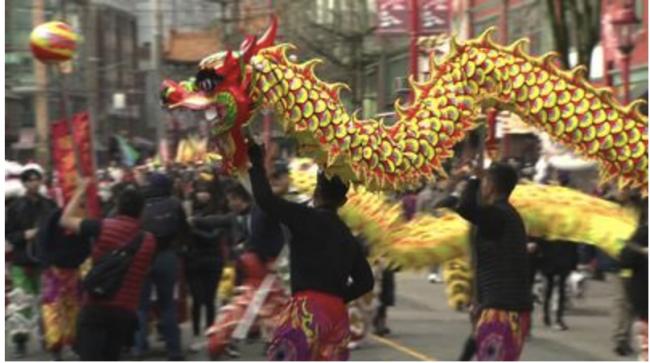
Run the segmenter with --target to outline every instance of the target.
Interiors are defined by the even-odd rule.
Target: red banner
[[[65,120],[61,120],[51,124],[52,150],[52,154],[54,163],[54,167],[57,173],[59,186],[61,187],[64,201],[67,203],[73,195],[77,185],[77,175],[73,145],[68,126]],[[80,163],[80,168],[83,176],[91,177],[95,174],[92,155],[93,152],[88,113],[84,112],[73,115],[72,122],[72,127],[74,135],[74,142],[79,151]],[[99,218],[101,215],[100,205],[97,193],[97,188],[95,184],[91,184],[87,189],[86,207],[87,217],[94,218]]]

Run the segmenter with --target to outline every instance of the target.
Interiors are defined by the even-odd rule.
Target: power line
[[[124,12],[129,13],[151,13],[156,12],[152,9],[141,9],[129,10],[117,7],[103,6],[101,7],[96,7],[101,9],[106,8],[110,8]],[[190,11],[189,10],[169,9],[162,9],[161,12],[177,13],[198,14],[204,14],[207,12],[204,10],[198,9]],[[20,9],[13,9],[9,11],[30,12],[34,9],[32,8],[22,8]],[[58,10],[47,10],[43,12],[46,14],[58,14],[61,12]],[[217,13],[221,13],[218,10]]]
[[[142,8],[130,9],[124,8],[117,6],[112,6],[105,4],[90,4],[89,8],[102,9],[109,8],[125,12],[153,13],[156,9]],[[205,13],[207,9],[203,8],[197,8],[177,7],[176,9],[172,8],[163,8],[159,11],[164,12],[191,13]],[[11,12],[15,11],[24,12],[29,12],[33,11],[36,7],[28,6],[24,6],[20,7],[14,7],[10,9],[6,9],[6,12]],[[59,13],[62,11],[59,9],[47,9],[42,11],[46,14]],[[219,13],[221,12],[219,8],[215,7],[216,12]]]

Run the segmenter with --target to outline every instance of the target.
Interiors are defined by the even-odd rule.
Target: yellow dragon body
[[[393,126],[387,126],[380,120],[361,120],[347,113],[339,99],[339,92],[345,85],[324,83],[314,73],[314,67],[319,61],[315,59],[302,64],[293,63],[286,54],[293,46],[285,44],[263,49],[250,60],[254,68],[252,94],[264,107],[272,107],[283,122],[286,132],[305,144],[304,155],[312,157],[331,172],[374,190],[390,190],[410,187],[432,177],[434,173],[443,174],[440,161],[451,156],[451,147],[466,136],[466,132],[474,126],[482,105],[497,103],[512,110],[538,129],[546,130],[551,138],[582,156],[598,160],[605,181],[619,176],[620,185],[647,188],[647,120],[637,109],[638,101],[624,107],[614,100],[609,90],[593,88],[584,78],[584,67],[579,67],[570,72],[561,71],[553,62],[554,52],[539,58],[528,56],[523,49],[524,39],[506,47],[499,46],[490,39],[490,29],[477,39],[459,44],[452,38],[450,53],[439,63],[431,65],[431,76],[424,82],[410,81],[416,98],[409,106],[403,107],[396,103],[398,120]]]
[[[339,215],[352,230],[364,236],[378,254],[389,256],[392,261],[404,267],[418,269],[445,262],[458,257],[466,256],[469,239],[470,224],[450,210],[437,216],[427,214],[419,215],[410,221],[405,221],[400,203],[391,202],[381,193],[372,193],[360,186],[350,191],[347,202],[339,211]],[[621,207],[614,203],[563,187],[532,184],[521,184],[516,187],[510,199],[524,221],[527,233],[531,237],[543,238],[550,241],[559,240],[587,243],[597,246],[613,257],[617,257],[626,241],[633,233],[637,224],[637,217],[634,212]],[[290,165],[290,176],[294,187],[299,193],[308,194],[314,189],[318,167],[310,159],[296,159]]]
[[[400,203],[391,202],[381,193],[372,193],[360,186],[350,190],[347,203],[338,211],[342,219],[354,232],[363,236],[371,244],[373,256],[384,256],[394,263],[409,269],[426,269],[434,265],[442,264],[448,302],[451,308],[458,310],[468,306],[471,293],[471,274],[468,264],[468,250],[470,234],[470,224],[452,211],[445,211],[439,216],[426,214],[418,215],[410,221],[405,221]],[[610,202],[564,187],[530,184],[523,184],[516,187],[510,200],[523,218],[529,236],[553,241],[558,240],[580,242],[595,245],[616,259],[626,241],[634,232],[637,222],[635,213]],[[294,159],[290,165],[291,182],[297,193],[309,195],[315,187],[318,166],[309,159]]]
[[[466,136],[467,131],[474,127],[482,106],[498,104],[519,114],[524,121],[549,134],[551,138],[582,156],[599,162],[603,181],[618,178],[619,185],[647,189],[647,118],[638,111],[639,100],[624,107],[616,101],[609,90],[594,88],[585,78],[584,67],[564,72],[555,65],[553,52],[541,57],[531,57],[523,50],[526,40],[520,40],[507,47],[495,44],[489,36],[495,29],[489,29],[476,39],[459,44],[452,36],[450,43],[450,52],[439,62],[431,55],[431,73],[427,80],[420,82],[410,79],[415,99],[407,106],[395,105],[397,121],[389,127],[381,120],[361,119],[347,113],[338,94],[347,85],[325,83],[315,75],[314,68],[320,61],[315,59],[299,64],[286,52],[294,47],[288,43],[272,46],[276,22],[261,39],[247,38],[239,52],[218,53],[203,60],[195,80],[179,83],[164,81],[162,99],[169,108],[184,107],[196,110],[206,110],[206,116],[213,120],[213,135],[225,160],[232,160],[233,169],[244,169],[246,164],[245,149],[241,128],[249,122],[253,112],[261,108],[272,108],[283,124],[287,134],[298,139],[303,155],[313,159],[330,174],[337,174],[344,179],[372,190],[397,190],[415,186],[438,175],[445,175],[440,163],[452,156],[452,147]]]

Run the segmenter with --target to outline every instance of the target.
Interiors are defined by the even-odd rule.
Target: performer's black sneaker
[[[553,327],[554,330],[565,331],[569,329],[567,325],[563,322],[562,321],[557,321]]]
[[[623,342],[619,343],[618,343],[614,349],[614,352],[619,356],[627,356],[631,355],[635,352],[634,351],[631,346],[627,343]]]
[[[18,342],[15,344],[14,357],[14,358],[19,359],[25,358],[27,354],[26,343],[24,342]]]
[[[381,327],[383,328],[377,329],[375,330],[375,334],[381,337],[388,335],[392,332],[391,331],[390,329],[386,327]]]
[[[262,352],[261,356],[267,356],[269,348],[270,348],[271,344],[272,343],[266,342],[265,341]]]
[[[14,345],[14,357],[18,359],[26,357],[27,353],[27,344],[29,336],[24,333],[16,333],[12,338]]]
[[[227,346],[225,350],[225,354],[230,358],[236,358],[240,357],[241,354],[240,354],[239,350],[236,345],[232,344],[231,344]]]
[[[62,351],[55,351],[51,353],[52,361],[64,361]]]

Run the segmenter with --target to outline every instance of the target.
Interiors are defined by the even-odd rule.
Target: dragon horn
[[[265,32],[259,39],[255,36],[247,36],[240,46],[240,52],[242,56],[243,63],[248,63],[252,57],[252,56],[256,54],[262,49],[272,46],[275,40],[277,29],[277,18],[274,14],[271,17],[271,24]]]
[[[256,52],[261,49],[266,48],[272,46],[274,42],[276,37],[278,21],[276,15],[271,15],[271,23],[269,27],[263,35],[256,41],[255,48]]]
[[[231,63],[236,62],[236,60],[231,50],[228,50],[224,59],[223,64],[226,65],[233,64]]]
[[[242,43],[240,47],[240,52],[242,56],[242,60],[246,63],[248,63],[254,54],[254,53],[256,46],[256,36],[252,36],[248,35]]]

